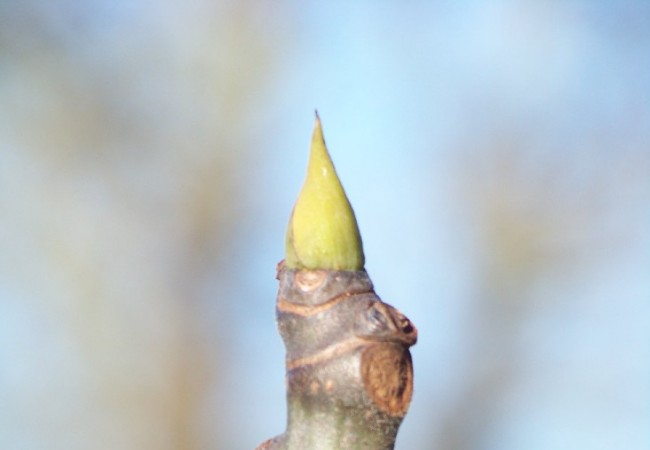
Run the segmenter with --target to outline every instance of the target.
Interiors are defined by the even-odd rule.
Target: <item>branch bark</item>
[[[408,409],[413,389],[413,370],[409,347],[417,341],[417,331],[413,324],[400,312],[380,299],[374,291],[371,280],[365,271],[288,269],[281,262],[278,268],[279,289],[276,312],[279,330],[286,347],[286,367],[288,422],[285,433],[261,444],[256,450],[393,450],[398,429]]]

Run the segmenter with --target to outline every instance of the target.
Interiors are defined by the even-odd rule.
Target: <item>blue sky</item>
[[[285,428],[283,348],[274,323],[275,265],[283,256],[285,226],[304,177],[315,107],[320,113],[329,150],[355,210],[364,242],[368,271],[380,296],[410,317],[419,329],[419,342],[413,349],[416,386],[412,406],[398,437],[397,449],[455,448],[494,449],[642,449],[650,446],[650,346],[650,281],[648,150],[650,131],[650,12],[644,2],[502,2],[382,2],[275,4],[220,2],[114,4],[101,1],[4,8],[6,61],[0,64],[0,241],[0,387],[7,397],[0,424],[0,447],[25,449],[86,448],[96,433],[110,437],[95,448],[180,448],[164,431],[173,419],[152,415],[169,407],[165,395],[174,385],[176,364],[185,364],[185,336],[192,335],[204,350],[195,369],[209,367],[191,427],[200,448],[250,448]],[[184,234],[205,209],[207,226],[228,236],[202,247]],[[228,181],[205,192],[195,191],[203,172]],[[186,203],[207,196],[198,211]]]

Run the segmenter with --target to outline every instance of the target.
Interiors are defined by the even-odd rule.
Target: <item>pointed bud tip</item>
[[[354,213],[339,179],[337,175],[324,141],[320,119],[316,110],[316,115],[306,179],[292,213],[287,231],[285,264],[287,268],[342,270],[361,270],[364,266],[364,257],[361,239]]]

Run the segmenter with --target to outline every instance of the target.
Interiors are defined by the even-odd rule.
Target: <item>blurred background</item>
[[[397,450],[649,449],[650,437],[650,3],[644,1],[274,2],[252,1],[50,1],[0,1],[0,448],[10,450],[98,450],[249,449],[285,429],[284,349],[274,323],[275,265],[283,257],[285,225],[304,178],[315,107],[320,112],[329,149],[354,207],[364,240],[367,268],[381,297],[408,315],[419,328],[420,338],[414,349],[415,391],[411,409],[398,435]]]

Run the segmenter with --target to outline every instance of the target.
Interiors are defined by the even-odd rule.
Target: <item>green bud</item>
[[[307,175],[306,179],[292,212],[287,231],[285,266],[289,268],[314,270],[318,269],[359,271],[364,268],[364,257],[361,238],[353,210],[337,175],[324,141],[320,119],[317,113],[312,139]]]

